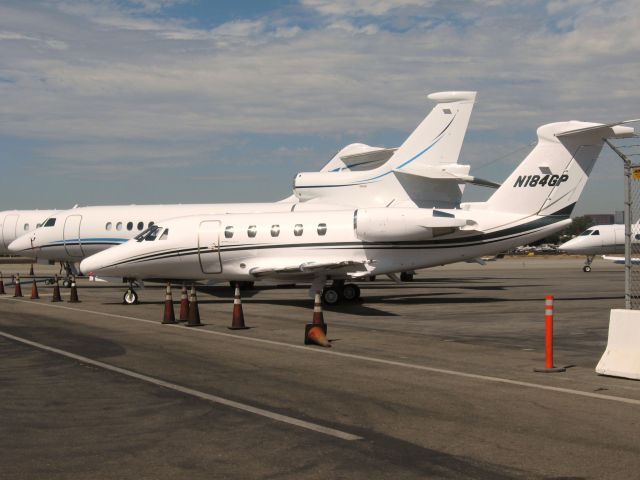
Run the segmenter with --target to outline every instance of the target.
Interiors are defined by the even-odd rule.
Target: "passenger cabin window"
[[[141,231],[144,229],[144,222],[138,222],[137,227],[138,230]]]
[[[168,228],[164,230],[164,231],[161,235],[159,239],[160,240],[166,240],[168,236],[169,232],[169,230]]]
[[[133,229],[133,222],[128,222],[127,225],[127,230],[130,231]]]
[[[47,219],[43,226],[46,227],[51,227],[55,226],[56,220],[56,218],[51,218]]]
[[[277,225],[272,225],[271,230],[271,236],[274,237],[278,237],[280,232],[280,226],[276,224]]]
[[[149,228],[154,225],[154,222],[152,221],[148,223],[148,228]]]
[[[24,225],[24,229],[26,232],[29,228],[29,225],[30,224],[26,223]]]
[[[256,225],[252,225],[248,227],[247,234],[249,238],[253,238],[256,237],[257,231],[257,227]]]
[[[123,226],[122,222],[118,222],[116,225],[116,229],[117,231],[121,231],[123,227]]]
[[[37,223],[36,226],[36,228],[39,228],[43,225],[41,223]]]
[[[112,222],[107,222],[105,226],[105,229],[108,231],[112,230]]]
[[[225,233],[224,231],[225,238],[232,238],[234,234],[234,227],[232,226],[228,226],[226,227],[225,228]]]
[[[296,224],[294,227],[294,235],[297,236],[301,236],[303,232],[303,225],[301,224]]]
[[[318,223],[317,231],[318,235],[323,236],[325,235],[327,231],[327,227],[326,223],[320,223],[319,225]]]

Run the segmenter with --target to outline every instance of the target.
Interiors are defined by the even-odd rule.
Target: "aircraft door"
[[[83,257],[84,255],[81,244],[80,235],[80,228],[82,217],[81,215],[70,215],[65,220],[63,235],[65,249],[68,255],[72,257]]]
[[[222,267],[219,247],[221,242],[219,241],[220,235],[221,221],[204,221],[200,223],[198,235],[198,252],[200,264],[203,273],[222,273]]]
[[[3,243],[6,249],[8,246],[17,236],[16,228],[19,215],[7,215],[4,220],[2,228]]]

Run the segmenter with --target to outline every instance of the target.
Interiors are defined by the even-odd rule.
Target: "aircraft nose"
[[[88,257],[81,261],[79,268],[81,273],[84,275],[92,274],[101,271],[106,264],[106,260],[103,254],[105,252],[101,252]]]
[[[581,242],[579,238],[576,238],[564,243],[559,246],[558,249],[563,252],[572,253],[576,253],[580,251],[581,249]]]
[[[9,244],[8,250],[13,253],[25,253],[33,248],[30,234],[19,237]]]

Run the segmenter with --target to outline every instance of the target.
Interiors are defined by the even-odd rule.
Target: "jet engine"
[[[449,234],[461,229],[467,228],[475,223],[466,219],[456,218],[453,214],[435,209],[403,208],[367,208],[354,211],[354,228],[357,238],[363,241],[373,242],[388,241],[412,241],[427,240],[439,236]]]

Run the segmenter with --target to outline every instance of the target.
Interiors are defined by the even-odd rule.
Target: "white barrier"
[[[640,310],[611,309],[607,347],[595,370],[599,374],[640,380]]]

